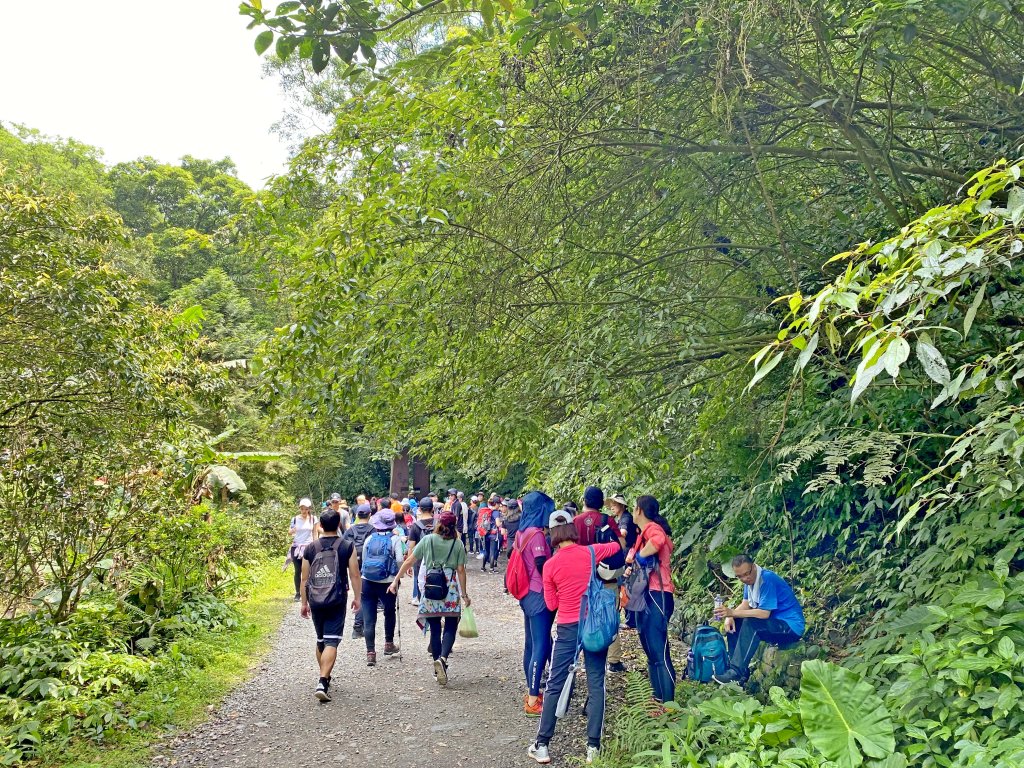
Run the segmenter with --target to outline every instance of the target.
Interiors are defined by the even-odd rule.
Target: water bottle
[[[714,623],[718,623],[722,621],[716,614],[719,608],[723,607],[724,603],[724,598],[720,595],[715,595],[714,600],[714,605],[715,611],[713,611],[711,622]]]

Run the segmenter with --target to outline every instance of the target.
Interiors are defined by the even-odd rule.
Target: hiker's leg
[[[442,643],[441,638],[442,632],[441,621],[441,617],[431,617],[426,619],[429,629],[429,646],[432,658],[435,661],[441,657],[441,651]]]
[[[384,618],[385,640],[388,643],[394,643],[396,624],[396,615],[397,595],[387,592],[387,585],[384,585],[385,589],[381,598],[384,606]]]
[[[460,621],[460,616],[448,616],[444,618],[444,625],[441,643],[440,657],[446,659],[448,658],[454,646]]]
[[[534,640],[532,634],[532,626],[531,617],[526,615],[525,610],[523,614],[524,620],[524,636],[525,638],[523,656],[523,666],[524,678],[531,695],[536,695],[531,688],[531,662],[533,658],[533,650]]]
[[[367,652],[375,652],[375,635],[378,611],[378,604],[380,600],[380,584],[364,580],[362,586],[362,615],[363,635]]]
[[[418,600],[420,598],[419,579],[420,563],[416,562],[413,568],[413,598]]]
[[[547,745],[553,736],[557,719],[556,712],[559,697],[568,680],[570,668],[574,661],[578,651],[577,640],[578,624],[560,624],[557,628],[557,633],[552,654],[552,658],[536,742],[541,745]]]
[[[588,746],[600,748],[604,722],[605,706],[605,686],[607,651],[593,653],[584,651],[584,663],[586,671],[588,692],[587,713],[587,734]]]
[[[553,615],[550,611],[545,610],[540,613],[526,618],[526,629],[529,653],[524,662],[526,679],[529,695],[534,697],[540,695],[540,687],[544,669],[549,660],[551,652],[551,636],[550,632]]]
[[[674,608],[674,599],[670,593],[653,590],[646,595],[647,610],[640,614],[639,629],[643,646],[648,658],[648,670],[655,699],[662,702],[674,700],[676,674],[671,660],[668,639],[668,623]]]
[[[301,582],[301,570],[303,558],[299,557],[300,558],[293,558],[292,561],[294,568],[294,594],[299,597]]]
[[[746,680],[749,675],[749,666],[761,641],[759,634],[760,630],[766,629],[766,624],[769,620],[753,618],[735,619],[736,629],[730,649],[730,669],[737,675],[741,682]]]

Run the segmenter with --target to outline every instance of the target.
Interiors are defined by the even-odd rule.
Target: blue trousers
[[[523,668],[529,695],[537,697],[540,693],[541,680],[545,668],[549,663],[552,649],[551,628],[554,618],[553,612],[545,610],[532,616],[524,614],[525,634],[525,643],[523,659]]]
[[[645,597],[647,610],[637,614],[637,626],[640,642],[648,660],[648,672],[655,699],[661,702],[674,701],[675,694],[676,672],[672,663],[668,640],[668,624],[674,610],[674,596],[670,593],[651,589]]]
[[[489,564],[496,567],[500,548],[500,543],[498,535],[489,536],[484,539],[485,549],[484,548],[485,556],[481,568],[486,568]]]
[[[548,745],[553,735],[557,719],[555,714],[560,693],[568,678],[570,666],[574,663],[578,650],[578,623],[557,625],[556,636],[540,722],[536,741],[538,745]],[[588,746],[600,748],[603,727],[605,704],[605,679],[607,650],[597,653],[583,651],[588,691],[587,716],[587,734]]]

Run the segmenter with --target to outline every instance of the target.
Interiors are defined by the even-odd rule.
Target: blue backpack
[[[687,678],[693,681],[704,683],[711,682],[713,675],[724,673],[728,668],[728,653],[725,639],[717,628],[705,624],[697,627],[694,631],[690,649],[687,660]]]
[[[596,563],[593,549],[588,547],[591,563],[591,572],[590,581],[581,606],[580,634],[582,649],[592,652],[599,652],[607,649],[615,639],[619,628],[618,590],[607,589],[596,573]]]
[[[376,532],[367,539],[365,554],[361,569],[361,576],[369,581],[382,582],[392,579],[398,572],[398,563],[393,550],[392,537],[390,533]]]

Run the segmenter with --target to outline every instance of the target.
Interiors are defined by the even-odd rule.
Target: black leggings
[[[442,633],[442,617],[427,618],[430,634],[430,652],[434,660],[441,658],[447,659],[453,649],[461,616],[447,616],[443,618],[444,625]]]
[[[300,592],[302,564],[302,557],[295,559],[293,555],[294,575],[294,583],[295,595],[299,596]]]

